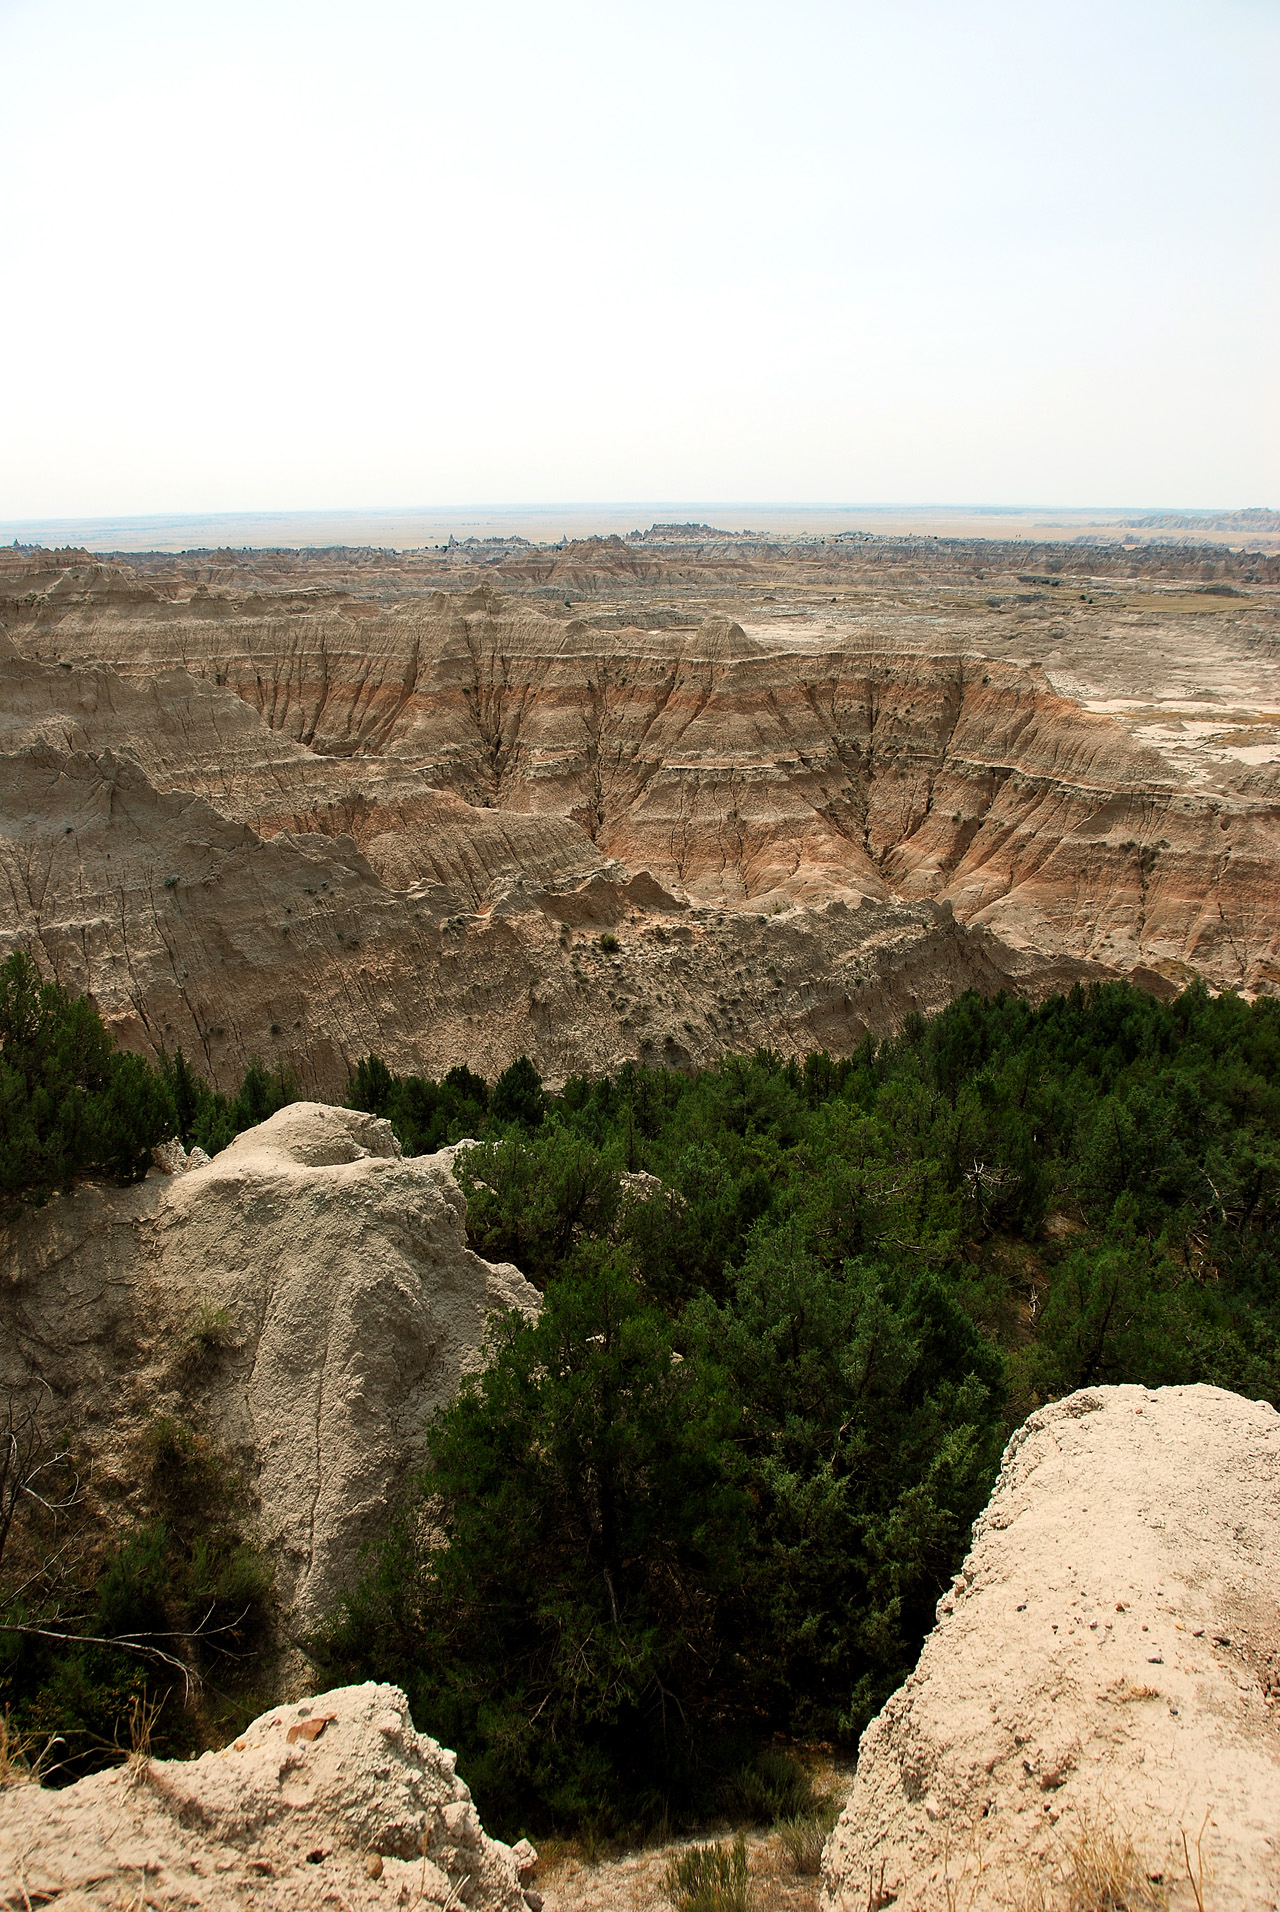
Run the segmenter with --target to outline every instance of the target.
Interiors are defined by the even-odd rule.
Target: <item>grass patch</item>
[[[677,1912],[748,1912],[748,1865],[745,1840],[740,1833],[728,1849],[718,1844],[691,1847],[670,1860],[664,1879],[664,1888]]]

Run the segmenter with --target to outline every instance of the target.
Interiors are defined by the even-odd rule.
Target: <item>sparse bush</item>
[[[49,1735],[42,1736],[19,1732],[11,1723],[8,1707],[0,1715],[0,1792],[17,1785],[38,1783],[43,1769],[53,1756],[57,1736]]]
[[[730,1849],[717,1844],[693,1846],[672,1858],[665,1873],[664,1888],[677,1912],[747,1912],[749,1876],[745,1840],[739,1833]]]
[[[802,1817],[782,1822],[778,1828],[781,1841],[793,1871],[800,1877],[816,1877],[820,1872],[825,1845],[831,1826],[826,1820]]]
[[[730,1802],[737,1813],[756,1823],[769,1826],[785,1821],[795,1821],[811,1817],[819,1808],[820,1802],[809,1775],[798,1759],[787,1750],[766,1746],[758,1752],[754,1760],[736,1773],[728,1790]]]
[[[191,1345],[194,1353],[205,1356],[214,1354],[227,1345],[234,1322],[232,1311],[226,1306],[216,1306],[207,1299],[202,1299],[199,1304],[196,1319],[191,1332]]]
[[[151,1745],[164,1757],[188,1753],[217,1740],[259,1711],[261,1674],[273,1644],[275,1605],[269,1561],[243,1535],[248,1496],[212,1443],[175,1417],[154,1419],[140,1454],[141,1517],[122,1527],[111,1527],[79,1495],[74,1524],[40,1501],[25,1509],[16,1552],[0,1581],[0,1693],[10,1768],[57,1740],[56,1777],[62,1782],[127,1754],[137,1763]]]
[[[614,933],[606,931],[601,934],[598,940],[598,946],[603,953],[610,954],[617,952],[620,947],[619,939]]]

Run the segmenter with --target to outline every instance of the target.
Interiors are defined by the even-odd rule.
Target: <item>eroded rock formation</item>
[[[189,1763],[139,1759],[56,1791],[22,1783],[0,1793],[0,1903],[15,1907],[48,1906],[59,1912],[118,1911],[123,1906],[206,1908],[208,1912],[291,1912],[334,1905],[369,1912],[414,1905],[474,1907],[479,1912],[528,1912],[520,1881],[531,1879],[534,1854],[524,1841],[515,1850],[486,1836],[466,1786],[456,1775],[454,1754],[415,1729],[402,1691],[370,1682],[268,1710],[229,1745]]]
[[[171,1176],[153,1172],[136,1188],[83,1187],[11,1222],[0,1294],[0,1385],[39,1376],[52,1391],[51,1407],[91,1457],[98,1496],[127,1507],[138,1476],[137,1445],[156,1411],[188,1417],[240,1468],[256,1502],[256,1530],[269,1551],[293,1632],[300,1635],[328,1612],[354,1575],[361,1546],[384,1531],[388,1505],[420,1455],[425,1422],[480,1362],[487,1318],[508,1306],[535,1312],[539,1296],[513,1265],[486,1263],[465,1246],[465,1203],[446,1159],[404,1159],[386,1121],[348,1110],[300,1102],[242,1134],[210,1164]]]
[[[928,1908],[1154,1903],[1147,1881],[1162,1881],[1172,1908],[1202,1904],[1232,1912],[1274,1907],[1280,1897],[1280,1644],[1280,1418],[1271,1406],[1206,1386],[1147,1389],[1128,1386],[1084,1390],[1034,1414],[1008,1445],[999,1482],[915,1671],[863,1734],[853,1791],[824,1857],[823,1912],[862,1912],[868,1904],[921,1912]],[[1129,1887],[1115,1870],[1112,1900],[1069,1896],[1091,1861],[1119,1866],[1129,1850]]]
[[[254,1052],[289,1055],[309,1085],[332,1094],[354,1055],[376,1045],[395,1065],[438,1072],[463,1059],[498,1068],[525,1048],[550,1075],[639,1055],[701,1061],[728,1042],[813,1043],[808,1006],[770,986],[727,991],[708,952],[716,922],[801,912],[817,954],[809,983],[856,959],[818,914],[833,901],[872,904],[922,956],[941,904],[953,925],[936,983],[911,992],[880,969],[873,937],[857,959],[876,995],[823,1018],[834,1045],[994,976],[1034,991],[1076,976],[1131,973],[1175,987],[1194,976],[1249,991],[1279,988],[1280,652],[1272,584],[1235,564],[1242,583],[1177,582],[1176,554],[1152,578],[1113,582],[1117,553],[1085,552],[1015,576],[1005,546],[887,566],[878,543],[762,550],[674,536],[665,543],[605,541],[572,551],[503,550],[476,576],[441,560],[330,563],[323,583],[279,553],[216,565],[75,565],[0,575],[7,653],[0,661],[0,741],[5,753],[3,935],[31,946],[63,980],[88,987],[136,1045],[181,1044],[224,1081]],[[667,989],[625,950],[619,972],[594,976],[574,933],[613,928],[620,915],[638,939],[677,915],[691,934],[681,987]],[[599,921],[584,922],[583,897],[603,903]]]

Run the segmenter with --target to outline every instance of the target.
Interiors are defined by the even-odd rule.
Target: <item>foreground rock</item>
[[[1137,1883],[1086,1903],[1148,1905],[1151,1877],[1162,1879],[1170,1907],[1195,1906],[1201,1865],[1203,1902],[1218,1911],[1276,1906],[1280,1891],[1280,1418],[1272,1408],[1204,1385],[1145,1391],[1131,1385],[1080,1392],[1033,1415],[1009,1445],[1000,1480],[916,1670],[864,1734],[853,1792],[824,1857],[825,1912],[894,1905],[898,1912],[945,1906],[1085,1905],[1071,1894],[1093,1864],[1129,1869]]]
[[[134,1189],[88,1188],[21,1216],[11,1230],[0,1298],[0,1385],[39,1376],[49,1387],[62,1423],[92,1455],[99,1492],[126,1495],[137,1476],[137,1445],[155,1412],[179,1415],[210,1434],[242,1473],[257,1503],[257,1524],[299,1634],[323,1615],[355,1572],[361,1546],[381,1533],[396,1489],[419,1459],[425,1424],[481,1359],[488,1317],[512,1305],[533,1314],[540,1298],[512,1264],[488,1264],[465,1246],[465,1204],[445,1158],[404,1159],[388,1123],[360,1112],[298,1102],[241,1136],[206,1166],[175,1175],[153,1174]]]
[[[415,1730],[399,1688],[369,1683],[340,1689],[262,1714],[233,1744],[192,1762],[137,1761],[56,1792],[22,1784],[0,1793],[0,1902],[9,1907],[45,1905],[63,1912],[125,1907],[261,1908],[261,1912],[290,1912],[309,1907],[381,1908],[448,1904],[526,1912],[519,1871],[530,1877],[531,1848],[509,1848],[485,1835],[467,1788],[454,1772],[455,1755]]]

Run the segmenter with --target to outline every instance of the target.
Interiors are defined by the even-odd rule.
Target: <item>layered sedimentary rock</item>
[[[412,795],[379,796],[380,761],[323,759],[274,737],[234,694],[177,671],[128,681],[106,666],[64,667],[0,661],[0,694],[9,685],[0,827],[7,941],[30,948],[67,987],[90,990],[126,1041],[145,1050],[184,1048],[216,1081],[234,1081],[251,1055],[285,1056],[307,1089],[337,1096],[356,1057],[375,1049],[395,1066],[439,1074],[460,1061],[493,1074],[526,1050],[552,1080],[583,1066],[617,1066],[630,1055],[681,1063],[764,1041],[791,1052],[852,1046],[867,1027],[890,1027],[910,1009],[936,1009],[963,987],[996,988],[1023,974],[1018,957],[992,937],[965,935],[945,905],[834,898],[821,907],[787,906],[727,915],[604,855],[577,823],[554,815],[475,808],[418,778]],[[323,795],[286,830],[244,820],[255,790],[278,817],[283,782],[296,777],[290,796]],[[238,801],[190,793],[219,766],[238,782]],[[1069,978],[1076,969],[1035,962],[1034,979]]]
[[[789,560],[693,546],[674,552],[617,542],[595,554],[591,603],[567,602],[534,573],[543,556],[507,553],[499,585],[405,591],[403,568],[369,596],[272,580],[238,592],[120,565],[74,566],[1,581],[9,656],[0,662],[0,743],[8,754],[1,854],[9,880],[4,932],[41,950],[58,973],[90,986],[136,1042],[182,1041],[222,1075],[252,1049],[297,1052],[305,1080],[327,1089],[354,1051],[381,1041],[401,1065],[439,1067],[464,1058],[483,1015],[498,1066],[524,1047],[555,1072],[544,1023],[572,1026],[579,1067],[643,1053],[640,1036],[700,1059],[728,1029],[715,964],[671,997],[672,1015],[647,996],[647,1031],[576,973],[559,938],[580,891],[646,874],[705,950],[715,914],[810,913],[838,901],[896,911],[901,938],[920,940],[940,903],[980,936],[963,962],[954,928],[945,987],[994,974],[1033,990],[1072,976],[1125,973],[1258,991],[1280,987],[1277,775],[1280,663],[1269,586],[1145,584],[1136,597],[1082,575],[1068,605],[1061,574],[976,577],[868,580],[871,558],[845,578],[841,553]],[[802,1030],[794,999],[743,990],[737,1036],[793,1048]],[[1150,708],[1152,670],[1184,701],[1218,699],[1222,723]],[[468,993],[444,947],[460,916],[466,918]],[[308,1005],[324,1006],[332,1054],[308,1045]],[[927,987],[914,1003],[885,986],[891,1014],[946,998]],[[670,581],[697,553],[713,585]],[[822,597],[815,568],[835,563],[844,591]],[[615,979],[630,1009],[647,981],[638,971]],[[791,600],[762,589],[772,568],[790,580]],[[856,1040],[867,1020],[856,1011],[832,1040]],[[201,1003],[174,1006],[195,975]]]
[[[21,1783],[0,1793],[0,1902],[12,1907],[49,1906],[68,1912],[136,1906],[206,1908],[208,1912],[292,1912],[336,1906],[375,1912],[412,1905],[474,1907],[479,1912],[528,1912],[520,1880],[531,1880],[535,1855],[525,1841],[514,1849],[487,1837],[451,1752],[415,1729],[400,1689],[370,1683],[328,1691],[303,1702],[271,1708],[226,1747],[190,1762],[139,1759],[56,1791]]]
[[[863,1734],[853,1790],[824,1856],[823,1912],[862,1912],[868,1904],[918,1912],[940,1906],[1053,1908],[1108,1903],[1257,1912],[1280,1902],[1280,1636],[1275,1595],[1280,1569],[1280,1416],[1268,1405],[1205,1386],[1146,1389],[1130,1386],[1084,1390],[1035,1413],[1010,1443],[996,1489],[915,1671]]]
[[[153,1172],[135,1188],[86,1187],[9,1220],[0,1290],[0,1387],[39,1379],[50,1391],[48,1409],[92,1458],[99,1495],[128,1504],[138,1477],[136,1448],[152,1412],[177,1413],[211,1435],[251,1489],[257,1534],[269,1551],[293,1633],[301,1636],[330,1610],[354,1576],[361,1546],[381,1533],[397,1490],[421,1456],[425,1423],[481,1360],[487,1318],[509,1306],[535,1313],[539,1296],[512,1265],[486,1263],[465,1246],[465,1204],[447,1163],[430,1156],[405,1161],[387,1123],[359,1112],[300,1102],[241,1135],[210,1164],[171,1175]]]

